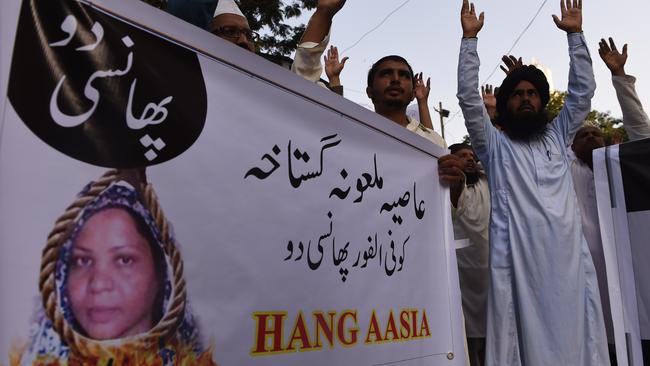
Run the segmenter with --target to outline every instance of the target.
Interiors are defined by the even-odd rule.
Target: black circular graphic
[[[196,53],[165,40],[76,1],[26,0],[22,4],[9,80],[8,97],[17,114],[33,133],[53,148],[73,158],[98,166],[116,168],[133,168],[154,165],[173,159],[185,151],[196,141],[204,126],[207,110],[207,99],[205,85]]]

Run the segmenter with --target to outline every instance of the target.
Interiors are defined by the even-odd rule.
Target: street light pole
[[[434,108],[434,110],[438,113],[440,117],[440,121],[442,138],[445,139],[444,122],[444,118],[449,117],[450,111],[445,109],[443,109],[442,102],[439,102],[439,109]]]

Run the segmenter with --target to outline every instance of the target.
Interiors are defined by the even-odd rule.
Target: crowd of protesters
[[[505,78],[499,88],[479,85],[478,35],[484,25],[485,15],[476,11],[475,5],[463,0],[460,17],[462,33],[458,67],[458,99],[472,143],[450,145],[450,154],[440,158],[438,169],[441,182],[449,186],[455,237],[468,239],[469,245],[456,250],[467,341],[468,361],[471,365],[562,365],[591,366],[616,364],[604,258],[596,205],[592,155],[594,149],[605,146],[603,134],[598,127],[584,123],[596,88],[590,55],[582,30],[582,0],[561,0],[561,16],[552,16],[556,26],[567,34],[570,65],[566,100],[558,116],[550,121],[545,110],[550,98],[549,82],[541,70],[510,55],[503,56]],[[433,130],[427,102],[431,84],[400,55],[385,55],[374,63],[368,73],[366,91],[377,113],[440,146],[446,148],[445,140]],[[296,74],[342,95],[344,91],[340,76],[348,58],[339,59],[338,49],[328,44],[334,16],[345,6],[345,0],[319,0],[297,48],[292,68]],[[650,122],[635,91],[636,78],[626,73],[627,44],[619,51],[612,38],[599,42],[599,55],[612,73],[612,80],[623,114],[623,122],[630,139],[650,138]],[[254,36],[245,17],[232,0],[219,0],[207,30],[224,39],[251,52],[255,51]],[[407,115],[406,108],[415,99],[418,105],[419,121]],[[328,81],[320,79],[324,70]]]

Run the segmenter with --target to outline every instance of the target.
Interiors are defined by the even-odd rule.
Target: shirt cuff
[[[475,50],[476,46],[477,48],[478,38],[462,38],[461,43],[462,46],[467,47],[473,47]]]
[[[323,52],[327,46],[329,42],[330,36],[329,32],[319,43],[313,42],[304,42],[297,45],[297,48],[308,49],[310,50],[315,48],[321,50],[322,48]]]
[[[568,33],[567,36],[569,46],[572,47],[580,46],[585,45],[586,47],[586,42],[584,38],[584,36],[582,32],[578,33]]]
[[[613,75],[612,78],[613,83],[628,84],[630,84],[634,85],[636,81],[636,79],[634,76],[630,75],[619,76]]]

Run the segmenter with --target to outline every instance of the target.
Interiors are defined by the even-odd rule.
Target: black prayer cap
[[[512,71],[504,80],[499,89],[497,96],[497,111],[499,116],[504,116],[507,112],[507,103],[510,96],[518,84],[522,81],[528,81],[536,87],[542,102],[542,109],[544,109],[549,101],[550,97],[550,88],[546,77],[543,72],[533,65],[524,65]]]
[[[457,143],[449,146],[449,149],[452,155],[459,151],[465,149],[467,149],[473,152],[473,148],[468,144],[464,143]]]

